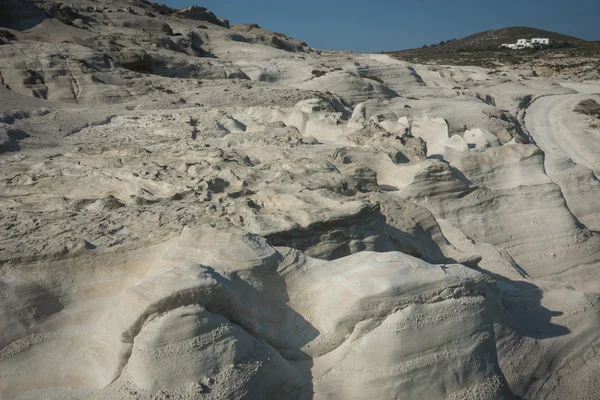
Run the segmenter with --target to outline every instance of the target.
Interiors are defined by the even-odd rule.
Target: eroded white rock
[[[477,129],[473,129],[465,131],[463,137],[469,146],[479,151],[483,151],[489,147],[493,147],[500,146],[501,144],[499,139],[488,131],[484,129],[475,128]]]

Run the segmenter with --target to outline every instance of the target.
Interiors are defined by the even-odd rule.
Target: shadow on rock
[[[543,292],[541,288],[531,283],[522,281],[515,282],[497,281],[498,286],[502,295],[501,300],[502,305],[512,319],[511,327],[520,335],[538,339],[544,339],[566,335],[571,331],[566,327],[553,323],[552,319],[563,314],[561,311],[553,311],[547,308],[542,305]]]
[[[19,141],[30,137],[32,136],[23,131],[19,129],[9,129],[5,133],[0,131],[0,153],[5,152],[16,152],[21,150],[20,146]]]
[[[283,246],[293,248],[305,252],[312,257],[327,260],[333,260],[362,251],[390,251],[391,248],[387,239],[384,234],[385,217],[381,212],[379,204],[366,204],[355,212],[315,222],[305,227],[297,227],[289,230],[272,232],[264,236],[271,246]]]
[[[41,330],[41,327],[45,319],[61,311],[64,307],[58,298],[42,287],[34,283],[10,280],[0,280],[0,314],[0,349],[3,348],[13,341],[18,339],[28,334],[36,333]]]
[[[278,269],[297,262],[293,255],[285,257],[275,252],[271,256],[263,258],[252,267],[239,269],[198,264],[180,265],[141,282],[124,293],[108,316],[110,331],[118,333],[107,342],[101,334],[96,342],[106,347],[108,356],[100,361],[98,368],[110,372],[98,382],[101,386],[108,385],[125,372],[136,385],[145,390],[154,391],[166,389],[175,384],[183,387],[193,383],[200,377],[209,377],[203,388],[204,392],[212,391],[212,382],[220,383],[225,375],[244,383],[244,391],[254,398],[310,398],[313,392],[312,359],[301,350],[319,335],[319,331],[290,307],[286,284]],[[178,345],[191,349],[184,354],[177,353],[178,361],[187,368],[170,370],[168,366]],[[109,348],[121,349],[111,357]],[[232,387],[228,397],[238,397]],[[251,366],[261,364],[261,369],[252,370]],[[254,370],[249,375],[243,371]],[[154,354],[149,360],[148,353]]]
[[[48,14],[37,6],[33,1],[25,0],[2,0],[0,3],[0,26],[21,31],[29,30],[33,28],[49,18]]]

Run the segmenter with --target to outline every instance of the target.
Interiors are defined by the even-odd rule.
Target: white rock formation
[[[448,125],[444,118],[440,117],[419,116],[412,119],[411,132],[414,136],[422,138],[429,144],[437,144],[442,142],[449,138]]]
[[[131,385],[144,391],[183,389],[185,394],[208,388],[215,396],[236,397],[244,393],[253,397],[296,397],[338,395],[345,398],[392,397],[410,391],[440,398],[447,393],[482,390],[491,398],[509,393],[495,356],[495,343],[491,315],[498,293],[490,279],[462,265],[435,266],[398,252],[382,253],[364,252],[330,262],[313,259],[289,248],[274,249],[258,237],[208,229],[186,230],[180,237],[144,250],[98,256],[85,253],[66,263],[52,287],[42,288],[59,259],[36,263],[27,278],[19,274],[11,280],[3,280],[3,308],[12,310],[5,317],[4,343],[14,343],[3,351],[2,370],[18,365],[33,365],[26,374],[16,373],[1,381],[5,395],[25,389],[32,379],[52,396],[60,396],[72,384],[94,387],[115,394]],[[88,257],[95,258],[73,286],[68,277]],[[37,330],[45,333],[34,342],[22,342],[21,338]],[[420,332],[434,326],[437,333],[422,342]],[[433,387],[428,376],[433,371],[446,370],[448,374],[439,375]],[[49,370],[43,366],[48,362],[60,362],[61,369]],[[39,351],[18,351],[17,344],[33,347]],[[77,290],[95,281],[95,291]],[[61,323],[74,326],[70,330],[57,324],[65,315],[70,317]],[[395,385],[379,385],[380,379],[393,379]],[[375,343],[387,343],[374,352]],[[348,381],[337,378],[340,372],[347,376]],[[423,319],[422,315],[437,316]]]
[[[471,147],[479,151],[483,151],[490,147],[500,146],[500,142],[498,138],[486,130],[477,128],[475,129],[471,129],[464,132],[463,138],[467,143]]]
[[[430,141],[431,145],[428,148],[428,156],[440,156],[447,160],[451,160],[455,155],[463,153],[469,152],[469,147],[466,141],[459,135],[455,135],[443,140],[444,141],[436,142]]]
[[[72,4],[4,0],[0,12],[0,54],[0,399],[197,399],[513,399],[591,399],[597,395],[600,289],[600,202],[598,121],[572,111],[584,99],[599,99],[599,84],[570,82],[469,67],[411,65],[386,56],[314,50],[304,42],[250,24],[232,25],[199,6],[178,10],[146,1],[74,0]]]

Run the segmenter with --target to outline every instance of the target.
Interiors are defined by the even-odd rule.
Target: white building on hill
[[[528,39],[518,39],[516,44],[502,44],[499,46],[511,49],[518,49],[531,48],[541,45],[550,45],[550,38],[534,38],[530,40]]]
[[[550,41],[550,39],[548,38],[534,38],[530,41],[534,44],[538,44],[549,45]]]

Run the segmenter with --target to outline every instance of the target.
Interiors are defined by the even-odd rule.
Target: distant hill
[[[567,42],[580,42],[584,40],[575,37],[534,28],[524,27],[509,27],[497,30],[490,30],[474,34],[461,39],[447,41],[442,45],[437,47],[449,50],[453,50],[461,48],[481,49],[485,48],[496,47],[504,43],[514,43],[519,39],[544,38],[548,38],[552,41]]]
[[[421,48],[398,51],[389,53],[396,58],[414,63],[427,64],[474,65],[482,66],[491,68],[508,64],[519,64],[526,59],[540,57],[545,53],[558,50],[574,53],[583,53],[597,55],[598,49],[598,43],[590,42],[571,36],[529,27],[510,27],[497,30],[490,30],[478,33],[459,39],[451,39],[435,44],[425,45]],[[529,39],[538,37],[551,39],[551,46],[538,50],[537,49],[519,50],[500,49],[500,45],[504,43],[515,43],[519,39]]]

